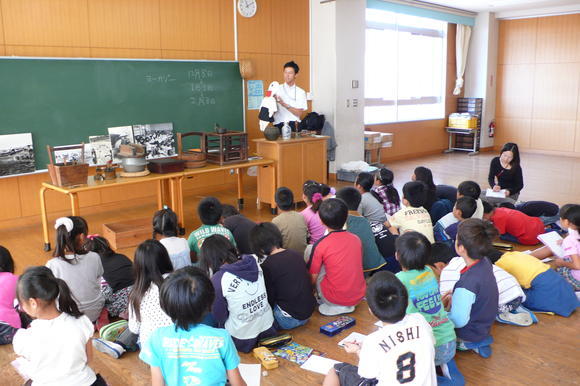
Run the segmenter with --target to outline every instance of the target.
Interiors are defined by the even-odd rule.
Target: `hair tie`
[[[321,193],[314,193],[312,197],[312,202],[315,203],[322,199],[323,198]]]
[[[74,226],[73,220],[68,217],[59,217],[55,222],[54,228],[57,229],[62,225],[64,225],[68,233],[69,233],[73,230]]]
[[[330,194],[334,196],[335,194],[336,196],[336,189],[333,187],[331,187],[330,192]]]
[[[93,240],[97,237],[100,237],[99,234],[90,234],[92,235],[87,235],[87,238],[92,241]]]

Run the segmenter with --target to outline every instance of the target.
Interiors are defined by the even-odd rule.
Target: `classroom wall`
[[[498,77],[496,108],[497,124],[497,138],[495,142],[497,146],[508,141],[517,142],[521,149],[533,152],[574,156],[580,157],[580,14],[510,20],[501,20],[499,26]]]
[[[489,148],[494,146],[494,137],[489,137],[488,130],[491,121],[495,119],[495,101],[497,78],[496,74],[497,68],[498,22],[494,14],[489,12],[481,12],[476,17],[472,32],[468,54],[465,76],[464,93],[465,97],[483,98],[483,111],[481,119],[480,148]]]
[[[0,55],[60,57],[90,57],[216,60],[235,60],[234,0],[1,0],[0,5]],[[239,59],[251,59],[255,73],[253,79],[263,80],[265,89],[272,80],[282,81],[282,64],[293,59],[300,65],[301,69],[297,84],[308,92],[310,88],[309,59],[309,0],[268,0],[258,2],[257,15],[248,19],[235,14]],[[14,204],[0,206],[0,228],[15,225],[15,220],[25,223],[39,222],[38,192],[41,182],[50,180],[46,173],[32,175],[0,179],[0,200]],[[112,208],[126,206],[129,199],[132,204],[153,202],[155,189],[144,187],[138,191],[113,190],[83,194],[80,199],[83,214],[107,206]],[[234,180],[225,172],[208,180],[196,180],[185,187],[187,191],[208,192],[230,187]],[[258,127],[257,110],[246,111],[246,129],[251,139],[261,137]],[[67,210],[67,200],[59,195],[49,194],[49,206],[52,212],[63,212]]]
[[[448,140],[448,136],[445,130],[448,115],[456,110],[457,97],[463,97],[463,89],[461,94],[457,96],[453,95],[456,75],[455,44],[456,24],[448,24],[447,39],[447,65],[446,88],[445,119],[390,123],[386,124],[366,125],[366,130],[394,133],[393,147],[382,149],[381,158],[381,162],[385,162],[432,154],[436,154],[447,148]]]

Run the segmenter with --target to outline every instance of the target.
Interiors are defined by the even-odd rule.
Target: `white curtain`
[[[465,71],[466,64],[470,38],[471,34],[471,27],[466,25],[458,24],[456,34],[456,80],[455,87],[453,93],[455,95],[459,95],[463,86],[464,82],[463,76]]]

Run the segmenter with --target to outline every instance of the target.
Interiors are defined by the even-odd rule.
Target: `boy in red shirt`
[[[484,219],[492,222],[499,232],[502,239],[511,242],[515,242],[526,245],[534,245],[540,242],[537,237],[545,232],[545,226],[539,217],[531,217],[517,210],[502,207],[496,208],[484,200]]]
[[[331,316],[353,312],[356,306],[364,296],[366,288],[366,283],[364,278],[362,257],[363,253],[361,240],[355,235],[342,229],[348,217],[348,208],[342,200],[332,198],[326,200],[321,204],[318,212],[321,220],[328,230],[328,233],[315,243],[313,247],[309,264],[309,271],[313,282],[316,286],[320,300],[319,310],[321,314]]]

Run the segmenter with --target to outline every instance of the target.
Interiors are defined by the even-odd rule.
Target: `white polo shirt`
[[[284,82],[278,89],[277,95],[284,101],[284,103],[294,108],[305,110],[307,109],[307,103],[306,92],[296,85],[290,86]],[[274,113],[274,124],[293,121],[300,121],[300,118],[293,114],[279,103],[278,104],[278,111]]]

